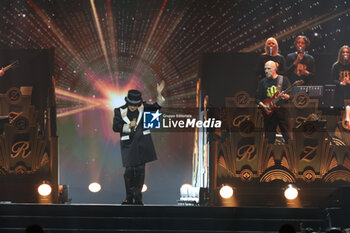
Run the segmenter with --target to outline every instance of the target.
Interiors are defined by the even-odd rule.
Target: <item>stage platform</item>
[[[183,233],[188,232],[218,233],[239,232],[277,232],[280,226],[285,223],[292,223],[299,232],[299,223],[303,222],[305,226],[310,226],[316,229],[320,226],[323,230],[328,227],[331,215],[339,215],[344,217],[350,213],[338,208],[329,209],[309,208],[245,207],[212,207],[190,206],[176,206],[154,205],[136,206],[89,204],[0,204],[0,232],[13,233],[24,232],[26,226],[33,224],[39,224],[44,227],[45,232],[59,233],[82,232],[86,233],[93,232],[128,232],[132,233],[149,232],[179,232]]]

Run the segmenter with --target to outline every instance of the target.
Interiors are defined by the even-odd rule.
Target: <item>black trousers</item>
[[[124,177],[126,193],[126,200],[131,203],[138,202],[142,201],[142,193],[141,191],[144,183],[145,175],[145,164],[143,164],[133,167],[127,167],[125,168]]]
[[[265,138],[267,139],[270,144],[274,143],[276,136],[276,130],[278,124],[280,126],[281,132],[286,143],[288,143],[289,139],[294,139],[293,136],[292,129],[293,131],[293,119],[289,107],[282,107],[280,108],[275,110],[275,111],[270,118],[264,119]]]

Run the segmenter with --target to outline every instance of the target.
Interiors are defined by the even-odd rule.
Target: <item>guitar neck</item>
[[[290,92],[295,85],[294,83],[293,85],[292,85],[285,90],[281,92],[281,94],[276,97],[273,101],[271,101],[274,106],[279,100],[280,102],[281,97],[282,99],[282,94],[286,94],[286,93]]]

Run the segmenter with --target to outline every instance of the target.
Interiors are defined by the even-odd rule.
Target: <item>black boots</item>
[[[133,202],[129,200],[125,199],[127,200],[125,200],[120,204],[125,205],[129,205],[133,204]]]
[[[126,192],[126,198],[127,199],[122,202],[123,205],[132,204],[139,205],[143,205],[142,198],[142,188],[144,183],[145,175],[145,164],[143,164],[135,167],[126,167],[124,175],[125,186]]]

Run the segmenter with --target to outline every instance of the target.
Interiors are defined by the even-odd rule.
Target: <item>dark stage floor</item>
[[[299,230],[299,223],[303,222],[305,226],[310,226],[316,229],[320,226],[324,231],[329,225],[331,219],[333,226],[343,224],[342,227],[346,227],[346,216],[350,216],[350,211],[339,208],[328,209],[310,208],[246,207],[222,207],[178,206],[156,205],[134,206],[99,204],[0,204],[0,232],[23,232],[28,225],[35,224],[39,224],[44,227],[45,232],[165,232],[211,232],[215,233],[224,232],[277,232],[280,226],[285,223],[289,223],[293,225]]]

